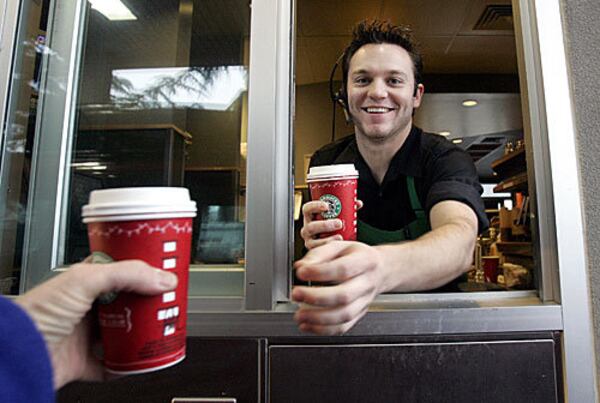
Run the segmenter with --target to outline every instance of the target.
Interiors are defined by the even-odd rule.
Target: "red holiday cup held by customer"
[[[196,203],[190,200],[188,189],[163,187],[143,188],[98,189],[90,194],[89,204],[83,207],[82,217],[87,226],[91,252],[94,261],[139,259],[157,268],[169,271],[177,275],[178,284],[175,290],[155,296],[143,296],[126,292],[104,295],[100,300],[98,317],[101,329],[104,352],[104,364],[107,371],[117,374],[132,374],[149,372],[175,365],[186,357],[186,333],[188,276],[192,229],[192,219],[196,214]]]
[[[356,207],[357,197],[357,185],[358,173],[353,164],[338,164],[331,165],[311,167],[308,174],[307,179],[312,200],[320,200],[326,202],[329,207],[328,211],[318,215],[316,219],[340,219],[342,223],[342,229],[329,233],[321,234],[321,237],[325,237],[340,234],[344,240],[356,240],[357,234],[357,211]]]

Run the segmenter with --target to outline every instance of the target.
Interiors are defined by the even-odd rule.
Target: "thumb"
[[[153,295],[172,290],[177,286],[178,279],[176,275],[167,271],[154,268],[140,260],[126,260],[117,262],[105,264],[81,264],[71,267],[73,268],[66,273],[71,275],[71,281],[76,282],[83,290],[86,296],[92,300],[104,293],[112,291],[123,291],[134,292],[145,295]]]

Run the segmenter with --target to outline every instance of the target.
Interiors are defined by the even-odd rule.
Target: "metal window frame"
[[[60,234],[67,207],[64,202],[69,180],[68,165],[70,159],[72,139],[71,133],[74,128],[76,103],[78,93],[79,69],[83,44],[82,38],[88,9],[86,0],[77,0],[72,2],[52,3],[48,19],[49,46],[54,52],[43,55],[41,79],[44,90],[40,92],[38,104],[39,112],[36,119],[35,138],[32,160],[30,189],[32,193],[27,209],[23,253],[21,293],[41,282],[53,274],[62,263],[61,238]],[[72,31],[63,28],[72,25]],[[54,30],[55,25],[63,29]]]
[[[533,209],[530,215],[534,237],[534,252],[537,263],[539,276],[535,279],[540,298],[544,302],[560,302],[559,275],[559,268],[556,254],[557,246],[553,199],[553,188],[550,164],[550,157],[545,116],[544,91],[542,84],[541,64],[537,26],[532,3],[527,0],[515,0],[513,10],[521,95],[521,100],[524,122],[524,133],[527,145],[526,156],[528,171],[528,181]]]
[[[21,1],[4,1],[0,10],[0,83],[4,84],[0,86],[0,145],[3,145],[5,136],[6,127],[5,127],[8,104],[9,104],[8,96],[10,88],[13,59],[15,48],[15,42],[17,33],[18,19]],[[2,172],[2,166],[5,160],[0,160],[0,172]]]
[[[537,29],[540,63],[540,76],[537,83],[543,87],[543,102],[553,193],[553,204],[556,234],[556,254],[558,261],[561,305],[563,322],[563,347],[566,384],[566,394],[569,401],[582,402],[597,401],[595,354],[592,324],[591,302],[583,228],[583,220],[574,117],[566,58],[565,40],[560,0],[522,0],[521,4],[530,10]]]
[[[15,203],[18,196],[9,190],[12,178],[7,170],[7,150],[8,132],[13,129],[9,126],[8,118],[13,101],[10,96],[12,84],[11,77],[15,62],[18,66],[16,44],[18,33],[18,18],[23,4],[19,1],[4,1],[0,6],[0,127],[0,186],[3,203],[0,203],[0,216],[3,220],[10,211],[7,205]],[[8,246],[14,248],[16,242],[15,227],[11,228],[0,228],[0,249]],[[0,258],[0,268],[12,267],[14,255],[2,254]]]
[[[291,205],[291,158],[290,111],[291,93],[290,86],[291,76],[290,71],[292,4],[291,0],[253,0],[251,26],[248,139],[248,163],[246,216],[250,218],[246,223],[246,265],[245,310],[272,310],[278,299],[287,299],[292,238]]]

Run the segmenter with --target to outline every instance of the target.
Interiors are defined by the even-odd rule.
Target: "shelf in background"
[[[505,155],[497,160],[491,163],[491,167],[496,173],[498,178],[501,179],[516,175],[526,169],[525,148],[522,148],[518,150]]]
[[[527,172],[521,172],[521,173],[506,179],[498,184],[498,185],[494,187],[493,191],[497,193],[503,192],[520,191],[527,191]]]
[[[526,242],[510,242],[503,241],[495,243],[499,251],[505,254],[513,254],[525,256],[532,256],[532,243],[528,241]]]

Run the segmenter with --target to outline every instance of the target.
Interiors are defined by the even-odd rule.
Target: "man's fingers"
[[[317,201],[312,201],[303,205],[302,209],[304,220],[304,224],[300,232],[300,235],[304,241],[306,249],[312,249],[322,245],[333,240],[341,240],[341,236],[318,239],[321,234],[325,234],[339,230],[342,228],[343,224],[340,219],[320,220],[314,220],[316,214],[324,212],[328,210],[328,206],[325,202]]]
[[[152,295],[171,290],[175,288],[177,284],[177,277],[173,274],[166,271],[157,269],[150,266],[144,262],[139,260],[128,260],[105,264],[81,264],[74,266],[67,274],[71,276],[72,281],[77,281],[84,287],[85,287],[89,297],[93,299],[99,295],[111,291],[128,291],[146,295]],[[82,281],[84,277],[92,277],[93,281]]]
[[[341,255],[351,252],[356,243],[351,241],[335,242],[332,241],[318,248],[311,249],[302,259],[296,261],[294,265],[296,269],[300,269],[304,267],[330,261]]]
[[[343,225],[341,219],[329,219],[327,220],[319,220],[311,222],[304,226],[301,231],[301,236],[305,239],[309,239],[323,233],[332,232],[341,229]]]
[[[324,282],[333,282],[340,283],[346,281],[359,275],[370,269],[375,262],[368,261],[361,255],[354,253],[348,254],[341,254],[331,260],[315,263],[310,262],[297,266],[297,273],[302,280],[306,280]]]
[[[362,200],[358,199],[356,201],[356,209],[359,210],[363,207],[364,203],[363,204]]]
[[[360,276],[349,280],[341,284],[319,287],[297,286],[292,289],[292,300],[298,302],[306,303],[310,305],[321,307],[334,307],[343,305],[347,305],[360,298],[370,295],[374,297],[375,286]]]
[[[329,325],[316,324],[312,323],[306,322],[299,323],[299,329],[304,332],[308,332],[324,336],[339,335],[343,334],[350,330],[368,311],[368,307],[366,307],[356,316],[351,320],[347,322],[339,324]]]
[[[305,240],[305,244],[306,248],[310,250],[323,245],[330,242],[343,240],[342,236],[338,234],[339,235],[335,235],[324,238],[310,239],[306,241]]]
[[[309,222],[313,221],[313,215],[324,212],[328,210],[328,206],[327,203],[320,201],[311,201],[306,203],[302,207],[302,211],[304,219],[305,224]]]
[[[369,302],[369,300],[366,296],[357,299],[346,305],[342,305],[331,308],[313,307],[309,305],[306,307],[302,307],[295,312],[294,319],[299,323],[307,323],[319,325],[337,325],[346,323],[351,321],[365,309]]]
[[[338,256],[346,249],[350,246],[351,242],[332,242],[324,246],[324,247],[309,251],[302,259],[296,262],[297,266],[301,266],[305,264],[311,264],[318,263],[331,260]]]

